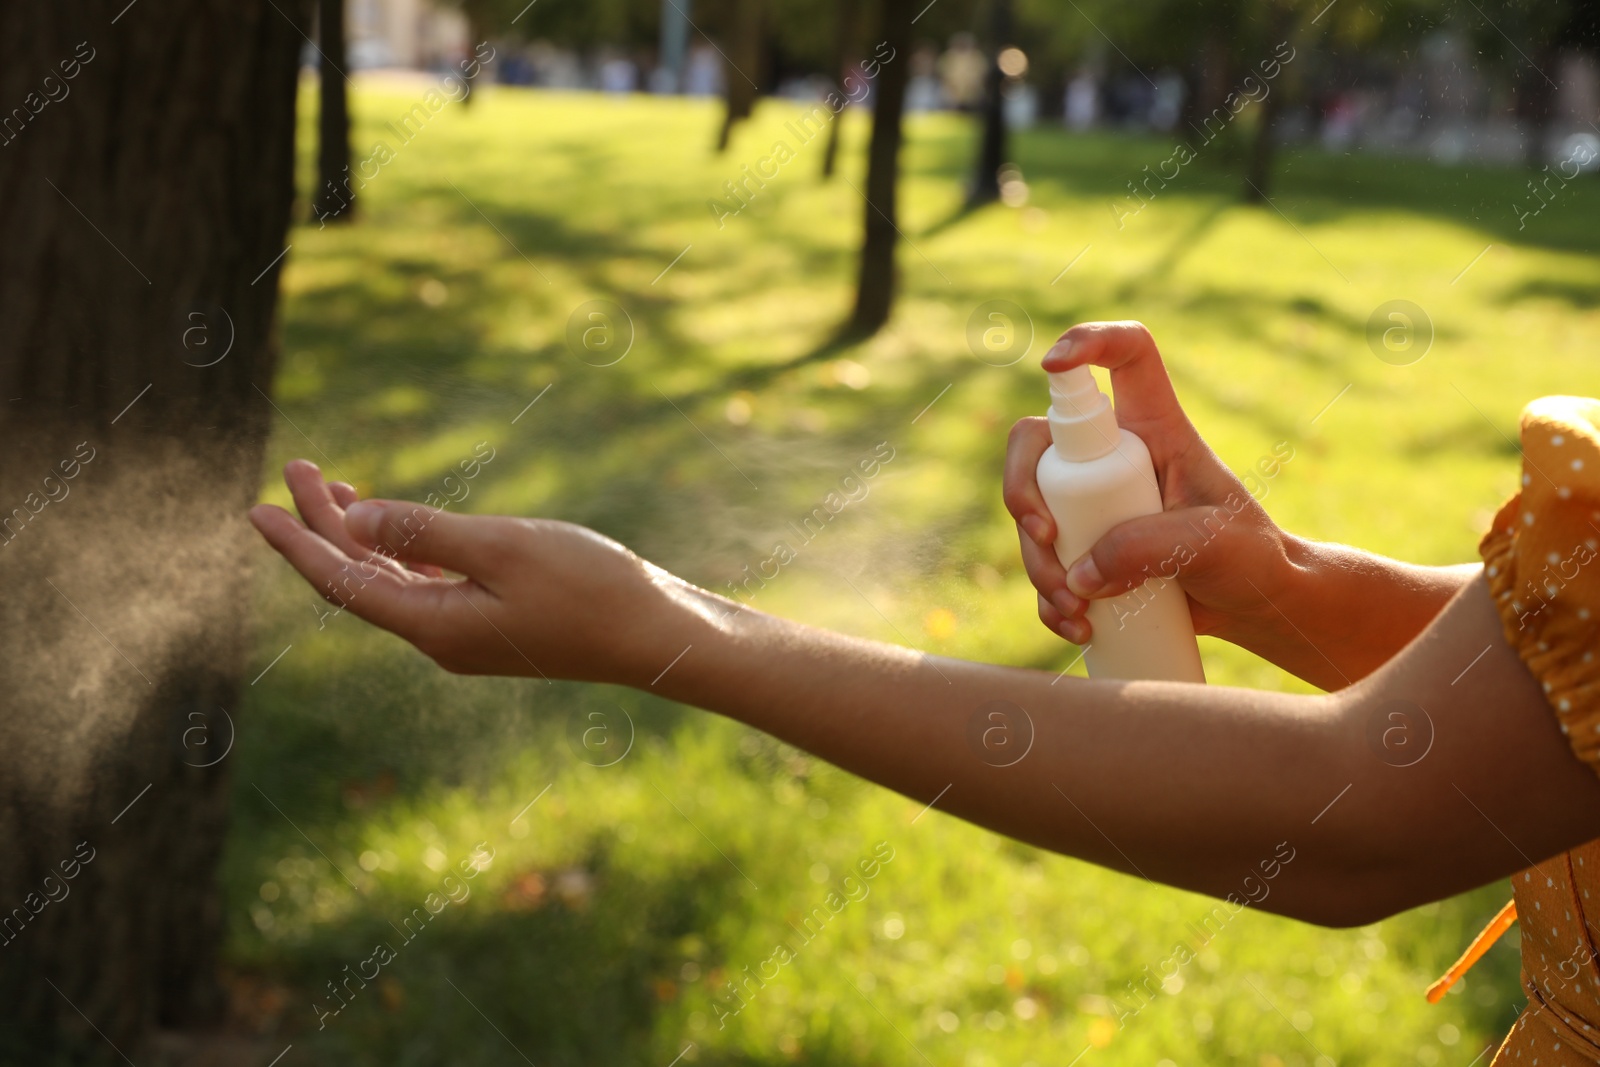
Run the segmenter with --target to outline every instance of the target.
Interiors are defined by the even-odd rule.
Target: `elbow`
[[[1361,928],[1380,922],[1431,900],[1412,899],[1397,892],[1374,892],[1370,885],[1343,885],[1334,880],[1316,886],[1312,891],[1286,895],[1283,900],[1263,909],[1310,925],[1337,930]]]
[[[1422,727],[1394,713],[1395,702],[1363,682],[1330,699],[1335,709],[1320,771],[1335,802],[1321,810],[1299,842],[1300,857],[1288,872],[1295,880],[1284,888],[1283,915],[1333,930],[1366,927],[1481,883],[1460,870],[1460,856],[1470,853],[1478,828],[1466,832],[1452,806],[1453,790],[1438,779],[1438,761],[1416,770],[1433,741],[1431,721]],[[1373,751],[1372,723],[1381,712],[1383,752]],[[1390,744],[1414,743],[1423,741],[1420,755],[1390,749]],[[1348,782],[1341,792],[1333,783]],[[1404,768],[1404,773],[1381,773]]]
[[[1351,929],[1372,925],[1448,895],[1425,871],[1419,871],[1413,858],[1364,849],[1353,841],[1349,850],[1330,848],[1323,863],[1310,864],[1295,873],[1296,882],[1284,886],[1278,913],[1310,924],[1331,929]]]
[[[1402,900],[1394,893],[1376,892],[1366,879],[1344,878],[1338,872],[1325,869],[1303,869],[1292,882],[1285,876],[1271,894],[1245,900],[1231,894],[1224,900],[1235,908],[1247,908],[1277,915],[1315,926],[1331,929],[1352,929],[1372,925],[1423,902]]]
[[[1309,924],[1330,929],[1353,929],[1368,926],[1391,917],[1407,909],[1410,905],[1398,907],[1388,906],[1382,903],[1352,897],[1347,899],[1338,899],[1309,902],[1291,916]]]

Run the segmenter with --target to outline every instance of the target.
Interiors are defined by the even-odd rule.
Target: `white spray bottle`
[[[1158,483],[1147,447],[1138,436],[1120,427],[1108,399],[1099,389],[1087,365],[1049,374],[1052,403],[1048,418],[1054,444],[1040,457],[1036,481],[1058,528],[1055,550],[1064,568],[1070,566],[1116,524],[1163,510]],[[1086,614],[1094,631],[1084,656],[1089,675],[1103,678],[1206,682],[1186,596],[1176,580],[1155,576],[1123,596],[1092,600]]]

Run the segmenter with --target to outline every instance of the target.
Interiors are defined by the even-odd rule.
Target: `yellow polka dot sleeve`
[[[1521,490],[1503,505],[1479,545],[1488,581],[1508,640],[1540,683],[1574,752],[1600,774],[1600,664],[1595,661],[1596,617],[1600,612],[1600,400],[1555,395],[1537,400],[1525,407],[1521,421],[1523,468]]]

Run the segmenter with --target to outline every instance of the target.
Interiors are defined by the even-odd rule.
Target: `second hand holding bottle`
[[[1105,533],[1120,523],[1164,510],[1150,453],[1140,437],[1119,426],[1108,398],[1099,389],[1088,366],[1048,373],[1052,402],[1048,417],[1053,443],[1042,456],[1037,467],[1037,483],[1058,529],[1055,551],[1065,569],[1089,550]],[[1086,613],[1094,632],[1083,656],[1091,677],[1206,682],[1185,593],[1174,579],[1156,576],[1120,597],[1092,600]]]

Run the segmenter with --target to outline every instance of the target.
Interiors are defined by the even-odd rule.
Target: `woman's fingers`
[[[335,506],[329,509],[315,485],[321,479],[321,470],[307,460],[295,460],[285,468],[285,480],[295,494],[297,507],[316,532],[338,545],[346,554],[356,558],[367,558],[373,554],[349,537],[344,525],[342,512],[360,499],[358,491],[351,484],[341,481],[326,482],[325,487]],[[408,566],[410,570],[425,577],[438,579],[444,575],[441,568],[433,564],[415,563]]]
[[[261,534],[323,597],[352,611],[355,615],[413,641],[431,613],[425,602],[435,598],[420,595],[420,586],[410,584],[393,570],[370,559],[354,559],[283,509],[270,505],[259,505],[249,511],[249,519]]]
[[[1253,561],[1239,557],[1240,540],[1232,535],[1240,521],[1251,522],[1247,496],[1234,508],[1225,505],[1185,508],[1132,519],[1111,528],[1094,546],[1067,569],[1066,582],[1076,595],[1090,599],[1119,596],[1151,579],[1177,580],[1203,590],[1220,567],[1229,575],[1247,573]],[[1266,560],[1256,560],[1255,566],[1265,566]]]
[[[1025,569],[1040,598],[1040,618],[1048,628],[1068,640],[1081,643],[1088,638],[1089,625],[1082,615],[1088,605],[1067,588],[1066,573],[1055,552],[1056,525],[1038,489],[1036,474],[1039,459],[1052,443],[1047,420],[1038,416],[1021,420],[1013,426],[1008,443],[1005,465],[1003,495],[1005,505],[1017,522],[1021,554]]]
[[[1047,420],[1041,417],[1029,417],[1018,421],[1012,428],[1008,439],[1003,480],[1003,500],[1007,509],[1023,530],[1037,545],[1048,547],[1054,542],[1056,535],[1055,525],[1037,485],[1037,468],[1039,460],[1052,442]]]
[[[1061,371],[1089,363],[1109,369],[1119,423],[1138,428],[1159,468],[1165,460],[1182,453],[1198,436],[1181,407],[1155,342],[1145,325],[1136,321],[1080,323],[1067,330],[1045,355],[1042,365],[1046,371]]]
[[[1081,645],[1086,644],[1092,635],[1092,628],[1087,619],[1080,616],[1063,616],[1053,604],[1041,595],[1038,598],[1038,611],[1041,622],[1055,634],[1075,644]]]
[[[500,517],[459,515],[406,501],[367,500],[355,503],[342,515],[349,538],[364,550],[374,550],[407,563],[442,567],[470,577],[487,587],[503,572],[513,553],[517,534],[522,528],[517,520]]]
[[[1063,616],[1080,615],[1087,605],[1068,588],[1066,568],[1061,564],[1053,546],[1045,547],[1039,545],[1019,526],[1019,544],[1024,567],[1031,583],[1040,594],[1057,607]]]
[[[285,465],[284,478],[301,518],[310,529],[329,542],[342,553],[354,559],[367,560],[371,555],[370,550],[352,539],[344,526],[344,507],[337,502],[337,496],[331,485],[324,481],[320,470],[316,465],[304,459],[295,459]]]
[[[327,487],[339,508],[346,509],[360,499],[358,491],[351,484],[342,482],[328,482]],[[441,568],[432,564],[416,563],[409,566],[409,570],[430,578],[438,578],[444,576]]]
[[[357,490],[348,483],[339,481],[327,483],[329,490],[333,497],[336,504],[341,508],[347,508],[359,498]]]

